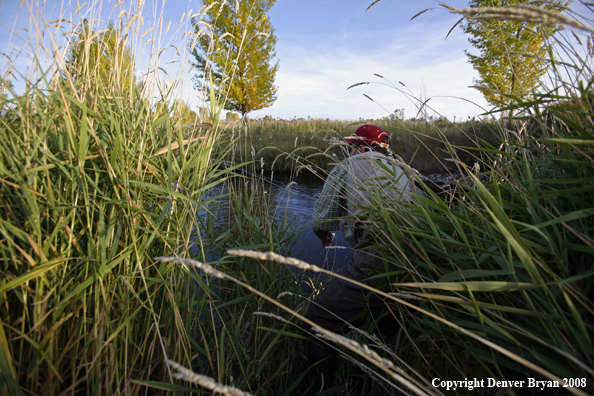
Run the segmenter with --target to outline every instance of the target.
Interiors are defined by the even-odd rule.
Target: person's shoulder
[[[346,158],[344,159],[338,163],[335,163],[333,167],[332,168],[331,173],[333,172],[337,172],[344,171],[348,165],[350,158]]]
[[[347,160],[350,164],[351,163],[358,160],[371,159],[374,157],[374,152],[370,151],[365,151],[365,152],[350,156]]]
[[[389,156],[385,154],[374,151],[367,151],[353,156],[348,159],[352,161],[355,160],[365,160],[363,159],[372,160],[385,160],[389,162],[394,162],[392,158]]]

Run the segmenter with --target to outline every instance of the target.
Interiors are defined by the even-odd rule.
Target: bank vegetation
[[[61,59],[29,79],[25,93],[11,91],[0,99],[0,393],[12,395],[97,394],[209,394],[214,391],[229,394],[286,395],[311,393],[304,338],[315,331],[341,350],[340,380],[332,389],[338,394],[350,394],[348,375],[355,364],[370,378],[370,394],[446,394],[432,383],[433,378],[558,381],[562,393],[594,394],[594,351],[593,342],[594,168],[593,79],[590,48],[592,24],[581,28],[550,40],[552,63],[560,56],[568,67],[555,63],[553,85],[526,101],[513,101],[515,119],[486,125],[499,140],[486,140],[478,123],[450,124],[429,123],[418,130],[405,124],[385,125],[393,136],[409,139],[418,156],[424,134],[441,139],[443,159],[466,175],[451,192],[440,197],[428,188],[413,206],[379,200],[367,213],[378,231],[374,249],[384,258],[393,280],[386,290],[369,290],[383,295],[400,328],[395,336],[378,338],[370,328],[339,337],[305,323],[302,316],[311,297],[300,286],[316,268],[290,258],[298,233],[289,215],[274,215],[257,179],[234,171],[245,166],[257,167],[263,152],[252,143],[264,135],[290,132],[279,122],[225,130],[215,122],[188,122],[176,115],[174,89],[149,90],[150,84],[122,80],[118,66],[101,75],[88,56],[80,69],[61,68]],[[351,126],[322,126],[304,123],[291,140],[273,137],[265,143],[293,156],[300,142],[318,136],[349,134]],[[136,54],[141,38],[142,4],[134,4],[114,22],[114,34]],[[62,51],[56,21],[29,33],[40,40],[28,40],[30,53],[51,58]],[[214,210],[214,186],[227,183],[228,206]],[[449,141],[449,127],[474,141],[479,146]],[[221,106],[210,100],[211,121],[217,121]],[[215,220],[222,212],[232,226],[223,229]],[[159,50],[155,50],[150,71],[158,70]],[[395,138],[397,153],[409,146]],[[159,30],[149,32],[160,49]],[[574,33],[586,44],[575,46]],[[84,18],[73,9],[71,18]],[[492,389],[477,390],[489,395]]]

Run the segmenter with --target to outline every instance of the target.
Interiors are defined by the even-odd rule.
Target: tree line
[[[240,117],[245,123],[249,113],[269,107],[276,101],[278,87],[274,84],[279,65],[275,50],[278,38],[267,14],[277,0],[244,0],[221,4],[214,0],[202,0],[207,11],[204,19],[192,21],[194,32],[199,38],[193,47],[187,46],[191,56],[191,64],[198,71],[194,77],[195,89],[205,93],[206,102],[214,101],[230,112],[227,121],[236,121]],[[555,24],[549,20],[531,24],[524,21],[516,21],[510,16],[493,20],[484,18],[495,7],[506,7],[512,10],[531,8],[557,13],[566,9],[571,1],[561,0],[542,2],[530,2],[526,0],[469,0],[469,7],[477,11],[470,16],[466,15],[459,21],[461,29],[469,36],[468,40],[472,48],[464,52],[480,77],[473,82],[489,103],[497,108],[507,108],[509,117],[513,114],[513,104],[539,92],[541,78],[549,69],[551,61],[547,55],[546,42],[556,31]],[[98,35],[83,22],[77,37],[70,45],[66,63],[70,73],[63,74],[63,84],[76,84],[77,74],[95,73],[105,85],[115,84],[123,88],[140,84],[134,74],[134,59],[115,26],[111,23]],[[198,115],[183,102],[172,104],[185,120],[212,117],[206,109],[199,109]],[[3,96],[13,87],[9,79],[1,79]],[[89,37],[94,37],[86,47]]]

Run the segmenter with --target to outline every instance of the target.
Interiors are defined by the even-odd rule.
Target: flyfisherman
[[[385,202],[399,203],[412,200],[411,192],[415,191],[404,171],[392,158],[389,148],[389,137],[384,130],[374,125],[363,125],[357,129],[354,135],[347,138],[349,157],[333,168],[324,184],[322,192],[316,203],[312,218],[314,234],[321,240],[323,247],[329,246],[333,239],[333,231],[338,230],[341,220],[344,237],[353,247],[358,247],[349,263],[337,272],[341,275],[373,287],[380,286],[380,278],[368,279],[384,269],[384,261],[373,252],[360,251],[373,240],[373,230],[367,215],[359,208],[372,207],[375,197],[382,196]],[[333,276],[309,306],[306,317],[326,329],[339,334],[348,332],[348,325],[361,328],[367,323],[379,323],[381,314],[386,304],[381,298],[365,289]],[[316,339],[308,342],[308,355],[310,364],[314,365],[315,383],[319,390],[323,382],[325,390],[332,387],[337,355],[335,347]]]

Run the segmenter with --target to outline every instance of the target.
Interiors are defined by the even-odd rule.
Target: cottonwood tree
[[[266,14],[277,0],[241,0],[220,6],[215,0],[203,0],[204,5],[207,9],[204,21],[193,20],[194,28],[197,34],[203,26],[208,28],[211,34],[201,34],[195,47],[190,49],[195,61],[191,63],[199,70],[195,78],[197,90],[207,89],[210,82],[209,73],[212,73],[214,87],[224,103],[224,109],[241,113],[243,121],[247,123],[247,113],[271,106],[277,98],[277,89],[274,85],[275,76],[279,66],[278,61],[272,63],[275,54],[276,37],[272,26]]]
[[[462,26],[463,31],[471,35],[469,41],[477,52],[464,51],[473,67],[478,71],[480,78],[473,81],[489,103],[498,107],[504,107],[514,102],[512,96],[520,100],[524,99],[538,89],[541,78],[549,66],[548,57],[547,40],[556,30],[555,26],[551,23],[534,24],[524,21],[506,19],[505,13],[499,15],[501,19],[481,19],[488,17],[489,11],[472,16],[468,16]],[[506,7],[530,4],[538,13],[538,8],[559,12],[565,9],[569,2],[564,0],[541,2],[535,2],[524,0],[470,0],[470,7],[474,8],[483,7]]]

